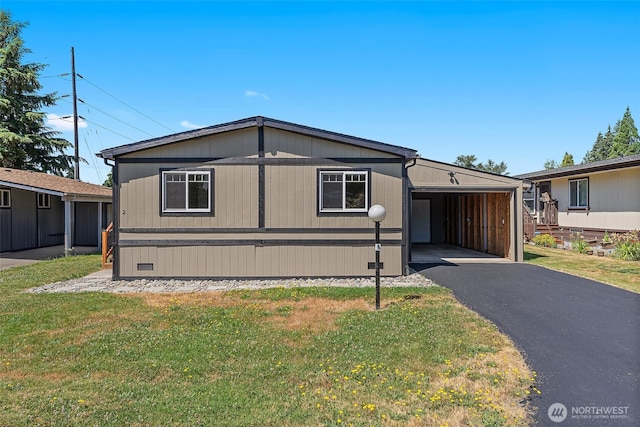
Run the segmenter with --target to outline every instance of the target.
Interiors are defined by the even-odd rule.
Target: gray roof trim
[[[342,134],[264,117],[258,116],[236,121],[178,133],[103,150],[95,155],[107,159],[114,159],[119,156],[147,149],[183,141],[251,127],[264,126],[346,144],[387,153],[406,158],[415,158],[417,154],[416,150],[375,141]]]
[[[515,177],[531,181],[537,181],[555,178],[565,177],[590,173],[634,167],[640,166],[640,154],[627,156],[571,166],[516,175]]]
[[[65,192],[46,189],[34,186],[15,183],[8,181],[4,181],[0,180],[0,186],[4,186],[23,190],[58,196],[62,197],[67,194]]]
[[[452,186],[451,187],[445,186],[409,186],[409,190],[413,192],[440,193],[494,193],[511,192],[520,188],[520,185],[514,186],[507,185],[487,186],[486,185],[482,186]]]
[[[118,156],[135,152],[191,139],[242,129],[258,126],[258,118],[254,117],[227,123],[207,127],[178,133],[124,145],[108,149],[103,150],[95,155],[106,159],[113,159]]]
[[[370,149],[400,156],[408,159],[415,158],[417,154],[416,150],[380,142],[338,133],[282,121],[266,118],[264,118],[264,125],[268,127],[284,130],[304,135],[343,143],[364,148]]]

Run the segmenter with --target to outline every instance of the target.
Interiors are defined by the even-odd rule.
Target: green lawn
[[[10,426],[130,425],[135,426],[207,425],[268,426],[472,425],[477,426],[532,425],[531,417],[519,402],[537,394],[535,378],[511,343],[490,324],[456,302],[450,293],[442,287],[382,289],[383,310],[374,311],[372,289],[320,288],[278,288],[269,290],[178,294],[119,295],[102,293],[62,294],[33,294],[21,292],[31,286],[84,275],[99,268],[100,257],[91,255],[44,262],[0,272],[0,424]]]
[[[600,257],[593,255],[582,254],[569,250],[555,249],[537,246],[525,245],[525,261],[530,263],[609,284],[635,292],[640,292],[640,261],[624,261],[609,257]]]

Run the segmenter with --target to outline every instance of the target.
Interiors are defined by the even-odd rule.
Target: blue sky
[[[620,119],[628,105],[640,127],[640,2],[529,2],[511,1],[489,2],[328,2],[108,1],[26,1],[0,0],[0,7],[11,12],[13,20],[29,22],[22,34],[26,47],[33,51],[26,60],[48,64],[41,77],[45,92],[71,93],[70,73],[70,48],[75,47],[78,96],[80,115],[88,120],[80,131],[80,152],[90,163],[81,167],[81,179],[101,184],[109,170],[94,154],[102,149],[176,132],[260,115],[416,149],[423,157],[452,163],[459,154],[474,154],[481,160],[505,161],[511,175],[542,169],[546,159],[560,160],[566,150],[579,162],[594,143],[597,134]],[[66,97],[48,111],[51,126],[63,130],[66,124],[54,118],[72,114],[70,99]],[[63,136],[72,141],[72,133],[65,130]]]

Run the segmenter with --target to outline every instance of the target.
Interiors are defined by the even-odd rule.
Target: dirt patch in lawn
[[[265,319],[280,328],[287,330],[306,330],[312,332],[319,332],[336,329],[336,319],[343,313],[353,310],[370,311],[374,309],[370,301],[363,298],[344,300],[335,300],[327,298],[311,297],[298,301],[287,300],[273,301],[261,299],[248,299],[221,292],[208,292],[204,293],[170,294],[144,294],[142,298],[146,304],[152,307],[188,306],[234,308],[241,308],[253,310],[261,310],[266,314]],[[131,295],[137,297],[141,295]]]

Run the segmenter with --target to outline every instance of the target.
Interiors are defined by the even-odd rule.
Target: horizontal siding
[[[264,132],[265,148],[265,157],[294,158],[298,157],[311,158],[390,158],[398,157],[391,154],[364,148],[298,134],[295,133],[266,127]]]
[[[206,278],[300,277],[338,277],[371,276],[374,272],[368,269],[367,263],[374,261],[375,255],[372,247],[329,246],[271,246],[259,247],[248,245],[210,246],[203,247],[193,246],[171,247],[123,247],[119,249],[119,258],[121,263],[120,276],[125,277],[150,277],[179,278],[183,277]],[[381,253],[381,259],[385,268],[381,271],[382,275],[397,276],[402,274],[400,246],[386,246]],[[139,263],[153,263],[153,271],[138,271],[137,267]]]
[[[569,178],[551,180],[551,198],[558,200],[558,224],[563,227],[580,229],[582,228],[617,229],[627,230],[640,229],[640,192],[637,185],[640,181],[640,167],[621,170],[598,173],[576,177],[577,178],[589,178],[589,210],[569,210]]]

